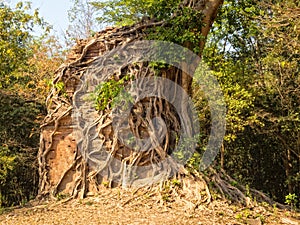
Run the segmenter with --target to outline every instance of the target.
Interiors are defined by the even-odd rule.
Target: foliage
[[[3,3],[0,3],[0,68],[1,66],[0,75],[0,86],[3,88],[7,88],[11,85],[20,82],[25,79],[26,82],[26,77],[20,78],[18,76],[15,72],[27,66],[27,59],[32,56],[32,51],[27,50],[32,43],[33,37],[31,33],[35,25],[38,25],[45,28],[46,24],[40,18],[37,10],[35,10],[33,14],[27,12],[31,7],[30,3],[23,4],[22,2],[18,3],[14,9],[8,6]]]
[[[286,196],[285,197],[285,203],[290,205],[292,208],[296,207],[298,201],[298,197],[295,193],[293,194],[289,193],[291,194],[289,194]]]
[[[149,31],[148,39],[157,40],[169,41],[175,43],[189,47],[196,54],[200,53],[200,42],[204,39],[201,33],[202,25],[201,20],[203,16],[201,12],[188,7],[183,7],[178,15],[174,17],[166,18],[166,25],[157,27]]]
[[[29,46],[28,51],[32,51],[32,55],[26,61],[27,65],[25,68],[19,69],[16,73],[18,77],[19,81],[16,83],[10,85],[10,92],[17,93],[27,98],[33,99],[42,103],[44,102],[46,97],[50,90],[51,84],[54,74],[56,70],[62,63],[64,58],[65,52],[62,47],[57,38],[53,36],[46,35],[34,40],[34,42]]]
[[[265,126],[257,132],[263,133],[267,132],[275,138],[278,145],[280,145],[282,150],[280,154],[283,160],[284,171],[287,177],[285,181],[288,193],[293,193],[300,188],[299,184],[300,146],[300,91],[298,87],[300,86],[300,57],[299,50],[300,46],[299,41],[300,29],[300,5],[293,1],[282,2],[278,1],[278,3],[270,6],[269,4],[262,4],[262,7],[270,7],[272,10],[272,15],[266,13],[258,19],[264,25],[265,29],[261,31],[264,42],[264,46],[260,49],[266,53],[260,55],[261,65],[263,69],[262,74],[264,79],[263,82],[257,82],[261,90],[256,107],[260,109],[259,116]],[[269,95],[265,95],[266,91]]]
[[[148,39],[153,40],[161,40],[168,41],[183,45],[188,47],[196,53],[200,52],[199,42],[203,40],[201,33],[201,29],[203,25],[201,22],[202,16],[202,12],[196,10],[190,7],[185,7],[181,5],[182,1],[178,0],[173,0],[169,1],[163,0],[132,1],[124,0],[115,0],[113,1],[109,1],[93,2],[92,5],[99,10],[102,11],[102,16],[98,18],[100,22],[107,22],[116,25],[131,25],[140,21],[146,18],[151,19],[154,21],[164,21],[165,25],[156,27],[148,30]]]
[[[10,174],[13,170],[15,166],[15,156],[12,156],[10,153],[9,149],[5,146],[2,145],[0,148],[0,184],[1,186],[7,183],[7,179],[9,176],[9,172]],[[2,195],[0,193],[0,199]]]
[[[204,59],[215,72],[223,89],[227,105],[227,134],[224,141],[225,151],[225,169],[238,180],[265,191],[275,199],[284,202],[284,198],[287,193],[292,193],[299,189],[299,111],[300,107],[299,79],[299,6],[293,1],[282,2],[278,1],[272,4],[247,0],[248,1],[226,1],[220,15],[215,22],[204,53]]]
[[[99,29],[100,31],[100,26],[95,22],[96,20],[96,15],[98,14],[96,8],[91,5],[91,0],[72,0],[71,2],[73,3],[72,7],[68,11],[68,17],[70,25],[69,26],[66,32],[66,41],[69,46],[74,43],[74,39],[79,39],[86,38],[90,37],[93,33]]]
[[[37,171],[36,164],[37,144],[39,140],[39,126],[37,121],[43,111],[43,106],[33,102],[29,102],[23,99],[19,96],[13,96],[5,94],[1,92],[0,95],[0,171],[0,202],[2,206],[9,206],[27,201],[34,196],[37,190]]]
[[[97,1],[90,3],[102,13],[101,17],[98,17],[99,22],[103,23],[103,22],[121,26],[131,25],[135,23],[140,21],[141,19],[146,17],[153,18],[157,19],[159,21],[164,20],[171,17],[176,11],[178,6],[181,1],[179,0],[168,0],[170,1],[162,0],[147,0],[143,1],[135,0],[114,0],[110,1]]]
[[[12,175],[16,165],[16,160],[15,162],[16,156],[12,155],[10,151],[7,146],[3,145],[1,146],[0,147],[0,206],[7,204],[9,202],[8,198],[9,198],[5,192],[6,192],[6,187],[10,182],[10,178],[12,178]]]
[[[45,112],[45,108],[42,104],[49,89],[49,80],[53,78],[54,70],[62,61],[60,48],[57,42],[56,38],[48,36],[48,32],[49,26],[40,18],[37,9],[32,12],[30,3],[19,3],[13,8],[6,4],[0,2],[0,84],[1,88],[0,95],[0,207],[21,204],[31,199],[36,195],[38,182],[37,167],[37,162],[36,158],[39,140],[39,124]],[[39,27],[44,33],[40,38],[34,37],[33,32],[36,27]]]
[[[111,79],[105,82],[100,83],[96,88],[94,92],[91,97],[95,103],[95,106],[96,110],[104,110],[108,107],[110,108],[124,100],[125,100],[127,104],[128,102],[132,101],[132,97],[128,94],[124,93],[124,86],[125,82],[129,80],[130,77],[127,75],[122,78],[118,80]]]

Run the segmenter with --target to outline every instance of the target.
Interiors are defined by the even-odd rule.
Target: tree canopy
[[[31,10],[31,3],[18,3],[14,8],[2,2],[0,4],[0,112],[0,206],[9,206],[24,203],[30,199],[34,198],[37,192],[38,178],[36,163],[36,156],[38,148],[39,136],[39,126],[45,112],[44,102],[49,89],[49,84],[53,76],[55,68],[57,68],[62,61],[62,57],[56,39],[48,35],[48,24],[41,19],[37,10]],[[33,32],[38,27],[44,32],[40,37],[36,37]]]
[[[299,188],[299,112],[299,63],[299,37],[300,33],[299,24],[299,5],[294,1],[276,1],[271,3],[251,1],[227,1],[222,8],[222,11],[214,25],[205,50],[204,59],[214,71],[224,89],[228,109],[227,116],[227,135],[224,142],[225,149],[224,164],[225,169],[233,176],[248,184],[265,191],[274,198],[284,202],[285,196],[291,193],[296,193]]]

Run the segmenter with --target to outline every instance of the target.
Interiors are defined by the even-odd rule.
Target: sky
[[[57,35],[60,35],[64,33],[68,26],[68,11],[71,7],[72,6],[72,2],[68,0],[31,0],[33,9],[39,8],[40,16],[44,18],[48,23],[52,25],[54,30]],[[7,2],[8,2],[13,6],[18,2],[21,0],[7,0]]]

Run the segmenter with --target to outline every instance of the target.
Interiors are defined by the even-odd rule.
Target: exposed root
[[[262,192],[245,186],[240,184],[232,178],[223,170],[217,171],[210,167],[209,170],[209,176],[211,181],[213,181],[213,185],[211,188],[215,190],[218,194],[219,192],[223,198],[231,201],[237,203],[241,204],[247,207],[252,207],[258,202],[264,202],[272,206],[277,205],[275,206],[281,209],[288,209],[289,207],[285,205],[279,203],[273,200]]]

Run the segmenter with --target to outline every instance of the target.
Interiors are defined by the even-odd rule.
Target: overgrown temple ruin
[[[134,104],[126,119],[122,117],[122,107],[132,100],[130,96],[122,95],[122,90],[119,86],[126,87],[137,79],[143,78],[146,86],[153,85],[150,80],[160,78],[169,80],[181,87],[187,93],[191,93],[192,78],[187,74],[189,69],[192,74],[195,68],[188,68],[187,65],[173,66],[157,70],[147,62],[132,62],[124,63],[124,58],[130,59],[132,55],[139,54],[141,46],[132,46],[125,51],[121,48],[137,41],[144,40],[150,27],[165,26],[164,21],[146,20],[132,26],[117,28],[110,27],[85,40],[78,40],[76,45],[71,50],[66,61],[56,72],[51,92],[46,101],[48,113],[41,128],[40,148],[38,156],[40,180],[39,187],[39,196],[54,196],[61,193],[74,197],[84,197],[89,193],[97,193],[101,186],[112,187],[121,186],[125,187],[138,186],[143,186],[145,179],[150,178],[153,183],[174,178],[182,179],[186,176],[192,178],[183,184],[186,198],[199,196],[202,201],[210,201],[211,197],[207,183],[213,180],[216,189],[220,190],[223,196],[228,196],[233,200],[246,204],[251,204],[245,194],[246,188],[240,185],[234,187],[230,184],[234,181],[223,171],[218,172],[210,168],[205,176],[197,172],[191,175],[171,157],[180,141],[182,130],[191,138],[196,130],[194,124],[193,117],[182,118],[183,111],[179,111],[172,103],[153,95],[143,97],[137,101],[133,100]],[[209,0],[205,1],[184,1],[185,5],[203,12],[204,25],[201,34],[206,37],[213,22],[219,7],[223,1],[219,0]],[[254,196],[271,204],[275,203],[262,193],[255,190],[251,190]],[[180,110],[188,110],[187,98],[179,94],[180,98],[176,100],[182,103]],[[127,144],[123,141],[131,140],[131,134],[140,140],[150,140]],[[154,85],[151,90],[157,93],[164,90],[158,85]],[[137,172],[136,168],[145,166],[152,169],[148,171]],[[145,151],[136,151],[135,146],[143,147]],[[112,117],[113,112],[120,115],[117,119]],[[203,51],[205,39],[199,45]],[[171,94],[176,98],[177,89]],[[120,107],[113,109],[117,102]],[[136,91],[136,96],[144,94]],[[107,88],[100,93],[101,87]],[[155,118],[161,118],[164,122],[161,126],[161,120]],[[114,130],[115,126],[123,128]],[[182,119],[187,122],[182,124]],[[106,94],[110,95],[106,100]]]
[[[97,167],[97,163],[92,161],[102,156],[95,151],[87,152],[79,149],[91,149],[86,140],[79,140],[74,133],[74,127],[79,125],[74,124],[74,115],[72,116],[75,95],[81,91],[76,89],[89,69],[94,65],[98,58],[108,53],[113,49],[131,42],[144,39],[149,28],[166,25],[164,21],[147,20],[130,27],[114,28],[108,28],[98,33],[86,40],[79,40],[76,46],[71,51],[66,61],[57,71],[51,92],[47,99],[48,114],[45,119],[42,127],[39,157],[40,188],[39,195],[43,196],[48,194],[55,195],[61,191],[72,196],[84,196],[88,192],[95,192],[105,178],[110,186],[120,185],[121,182],[124,187],[124,171],[129,169],[117,167],[119,171],[115,171],[115,167],[111,165],[111,157],[120,161],[123,167],[135,165],[153,165],[159,161],[170,160],[168,156],[174,149],[182,128],[191,133],[193,129],[193,123],[192,118],[187,118],[188,124],[182,125],[174,107],[163,99],[152,97],[147,97],[138,102],[131,113],[127,129],[140,139],[149,138],[150,142],[144,144],[148,150],[155,146],[149,151],[143,151],[138,153],[131,148],[123,144],[117,139],[112,126],[111,109],[105,106],[98,111],[100,117],[95,124],[80,129],[87,134],[91,128],[100,135],[99,141],[90,145],[104,146],[108,155],[102,169]],[[105,68],[102,72],[103,82],[111,80],[122,81],[124,86],[134,79],[152,77],[157,76],[155,70],[151,70],[147,62],[119,65],[116,71]],[[184,1],[183,5],[190,7],[203,12],[204,18],[205,25],[202,31],[203,36],[206,36],[222,1],[209,0],[211,1]],[[190,92],[191,78],[180,69],[174,67],[159,71],[159,76],[163,77],[175,82],[188,92]],[[155,140],[156,136],[146,129],[156,126],[159,122],[152,119],[158,117],[163,119],[167,130],[163,129],[163,140]],[[177,164],[172,160],[167,162],[169,168],[165,178],[176,175],[179,169]],[[159,169],[153,173],[152,178],[159,175]],[[198,45],[204,46],[204,41]],[[134,170],[129,172],[134,175]],[[179,101],[185,102],[185,98]],[[130,79],[126,78],[129,74]]]

